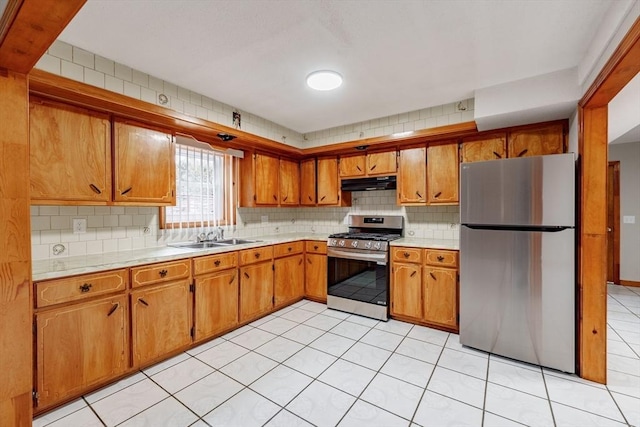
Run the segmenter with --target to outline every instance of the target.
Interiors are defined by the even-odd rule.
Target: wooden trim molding
[[[607,249],[608,253],[607,262],[607,280],[614,283],[619,283],[620,279],[620,161],[608,161],[607,182],[607,220],[608,230],[607,228],[608,245]]]
[[[620,280],[620,285],[634,287],[640,287],[640,281],[622,280]]]
[[[0,46],[1,46],[13,23],[24,0],[8,0],[3,14],[0,18]]]

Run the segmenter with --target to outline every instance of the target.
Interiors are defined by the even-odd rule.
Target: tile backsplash
[[[159,230],[159,208],[148,207],[54,206],[31,206],[32,246],[33,260],[121,251],[163,246],[171,242],[194,240],[199,233],[207,230],[197,229]],[[413,237],[459,239],[459,206],[436,206],[412,207],[396,206],[396,190],[380,191],[352,192],[352,207],[338,208],[237,208],[237,225],[224,227],[226,237],[253,237],[294,232],[325,234],[346,231],[346,218],[349,214],[402,215],[405,219],[405,235]],[[76,218],[87,219],[87,232],[74,235],[71,221]],[[53,255],[55,245],[64,244],[64,251],[58,255]]]

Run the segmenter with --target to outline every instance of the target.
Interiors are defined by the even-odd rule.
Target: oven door
[[[329,247],[327,251],[327,266],[328,272],[327,279],[328,307],[352,313],[358,314],[383,320],[387,320],[387,310],[389,298],[389,269],[387,252],[375,252],[353,249],[343,249]]]

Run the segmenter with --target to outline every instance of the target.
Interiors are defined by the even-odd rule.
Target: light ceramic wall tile
[[[152,104],[157,104],[157,94],[155,90],[152,90],[145,87],[141,87],[141,100]]]
[[[177,96],[180,100],[185,101],[189,101],[190,99],[190,94],[191,92],[187,89],[182,87],[178,87],[177,90]]]
[[[124,94],[124,82],[122,79],[108,75],[105,75],[105,89],[114,92],[121,94]]]
[[[41,230],[40,233],[41,240],[41,244],[52,244],[59,243],[61,239],[60,240],[61,233],[60,235],[60,230]]]
[[[86,242],[71,242],[68,244],[68,248],[69,256],[77,256],[86,255],[87,253]]]
[[[149,87],[149,75],[147,74],[134,69],[133,71],[132,69],[132,82],[139,85],[143,87]]]
[[[64,60],[71,61],[73,60],[73,47],[66,43],[60,41],[56,41],[49,47],[48,52],[49,54]]]
[[[98,55],[95,55],[95,70],[114,77],[115,71],[115,62],[113,61]]]
[[[169,97],[176,97],[178,96],[177,87],[176,85],[169,82],[164,81],[163,84],[164,88],[163,93]]]
[[[124,82],[124,95],[140,100],[141,96],[141,88],[139,85],[125,81]]]
[[[51,217],[49,216],[32,216],[31,219],[31,227],[32,231],[49,230],[51,229],[51,220],[50,222]]]
[[[52,216],[51,219],[51,229],[54,230],[62,230],[69,229],[71,225],[71,218],[68,216]]]
[[[83,215],[87,216],[90,215],[94,215],[95,211],[95,208],[92,206],[80,206],[78,207],[77,208],[77,214],[79,215]]]
[[[61,76],[74,80],[82,82],[84,78],[84,69],[82,66],[68,61],[62,60],[61,63]]]
[[[77,206],[60,206],[59,211],[59,215],[65,215],[69,216],[74,215],[78,215],[78,210]]]
[[[160,79],[149,75],[148,78],[148,88],[158,92],[163,92],[164,88],[163,80]]]
[[[132,81],[132,78],[133,72],[131,68],[125,65],[117,63],[115,63],[115,77],[117,77],[123,80],[130,82]]]
[[[35,67],[40,69],[57,75],[61,74],[61,60],[58,58],[49,54],[44,54],[37,63]]]
[[[72,51],[73,57],[73,62],[77,64],[87,68],[94,69],[95,65],[94,54],[85,50],[81,49],[77,47],[73,47]]]
[[[49,245],[45,244],[35,244],[37,245],[32,245],[31,251],[32,259],[37,260],[41,260],[48,259],[49,257]]]

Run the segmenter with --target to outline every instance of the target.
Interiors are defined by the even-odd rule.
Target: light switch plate
[[[72,222],[73,226],[73,233],[76,234],[81,234],[86,233],[87,229],[87,220],[84,218],[73,218]]]
[[[626,224],[635,224],[635,216],[623,216],[623,223]]]

